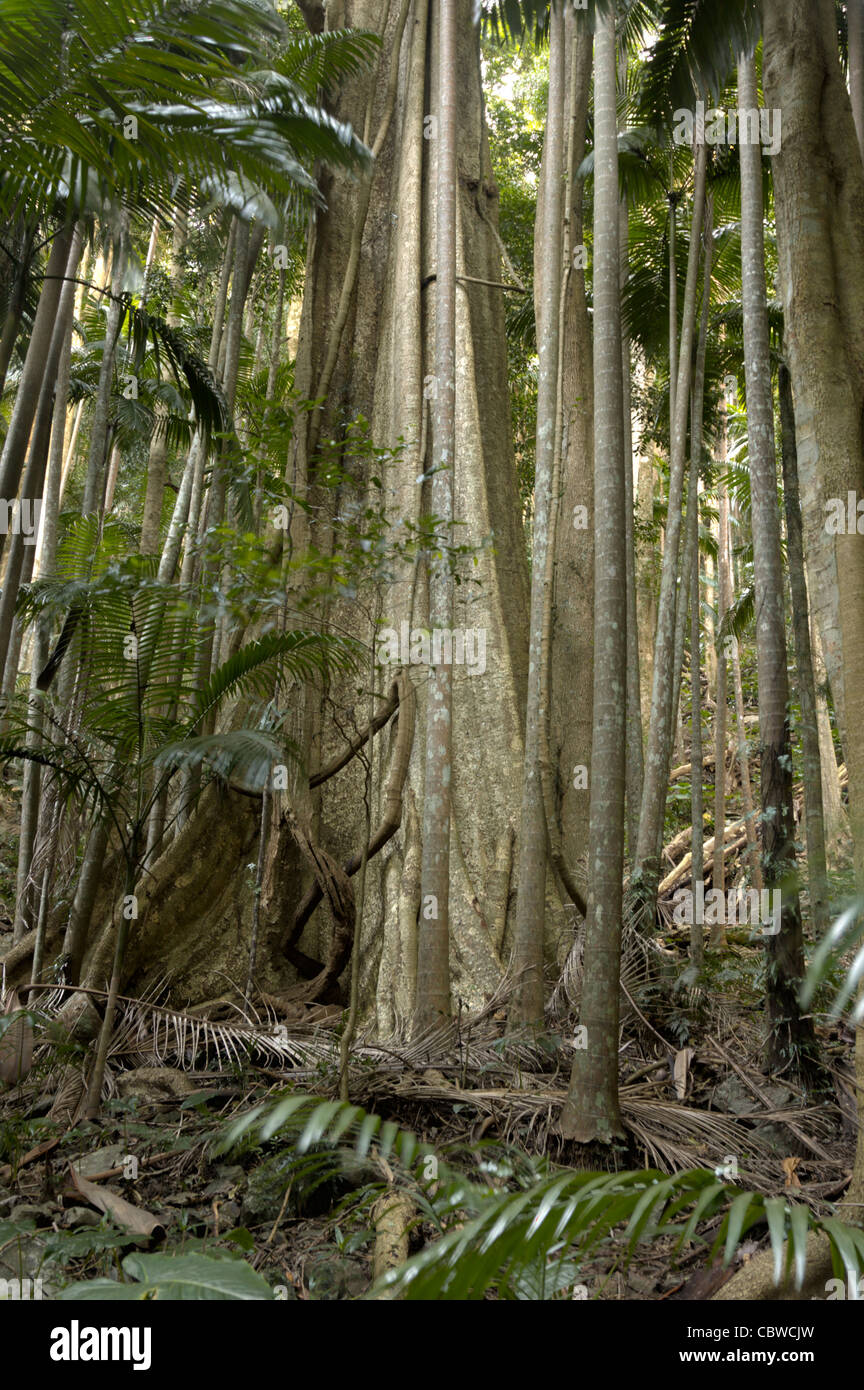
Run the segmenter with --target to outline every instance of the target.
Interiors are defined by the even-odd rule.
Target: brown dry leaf
[[[800,1157],[795,1156],[793,1157],[788,1157],[782,1160],[782,1167],[786,1177],[785,1188],[800,1188],[801,1184],[797,1176],[796,1171],[800,1164]]]
[[[674,1063],[673,1078],[677,1100],[681,1100],[685,1098],[689,1073],[689,1064],[696,1052],[693,1048],[688,1047],[677,1052]]]
[[[25,1017],[18,1017],[7,1029],[0,1038],[0,1080],[16,1085],[26,1078],[32,1066],[33,1044],[33,1031],[29,1019]],[[18,1013],[23,1007],[16,991],[9,989],[0,996],[0,1016],[8,1016]]]
[[[109,1215],[119,1224],[132,1234],[150,1236],[157,1230],[164,1234],[164,1228],[158,1218],[126,1201],[106,1188],[98,1186],[78,1174],[74,1167],[70,1166],[73,1186],[78,1193],[91,1205]]]

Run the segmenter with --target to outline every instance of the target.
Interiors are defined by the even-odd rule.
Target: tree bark
[[[433,475],[431,493],[432,509],[447,545],[453,538],[456,425],[456,292],[457,208],[459,173],[457,159],[457,0],[440,0],[438,18],[437,78],[438,86],[438,126],[435,144],[436,229],[435,336],[435,389],[432,439]],[[452,755],[452,668],[444,660],[430,671],[427,707],[421,877],[422,914],[418,942],[416,1030],[422,1032],[450,1016],[449,905]],[[436,562],[429,556],[429,616],[432,629],[451,630],[453,625],[453,582],[446,556]],[[356,992],[351,1007],[356,1019]],[[368,804],[368,783],[363,795]]]
[[[644,901],[645,926],[653,924],[656,889],[659,876],[659,858],[670,760],[675,678],[674,668],[679,552],[682,527],[682,505],[695,326],[700,249],[706,190],[707,152],[705,144],[696,146],[694,196],[688,269],[683,310],[675,416],[672,439],[668,506],[655,646],[650,720],[641,813],[632,884]]]
[[[599,20],[595,40],[594,326],[595,340],[595,643],[594,730],[591,772],[589,897],[580,1017],[568,1094],[560,1119],[561,1134],[585,1143],[594,1140],[606,1143],[623,1134],[618,1097],[619,997],[625,795],[626,666],[626,574],[620,551],[624,530],[624,452],[619,227],[616,31],[614,15]]]
[[[808,1076],[814,1064],[815,1036],[811,1018],[802,1016],[798,995],[804,972],[803,931],[797,882],[791,744],[789,723],[785,608],[776,471],[774,415],[765,270],[764,219],[761,150],[744,141],[740,146],[742,201],[742,293],[755,585],[760,735],[763,874],[766,888],[782,894],[779,932],[776,921],[766,943],[769,1036],[766,1063],[768,1070],[792,1069]],[[739,102],[744,110],[758,106],[755,60],[742,57],[738,69]]]
[[[538,316],[538,383],[528,681],[522,803],[518,859],[518,889],[514,938],[516,979],[509,1015],[510,1028],[542,1023],[544,999],[543,962],[547,854],[547,835],[542,786],[540,727],[548,716],[542,702],[544,604],[549,540],[551,489],[558,422],[558,387],[562,233],[565,106],[565,53],[563,4],[553,3],[550,14],[549,80],[546,133],[542,239],[543,243],[542,311]]]
[[[786,520],[788,565],[792,602],[799,704],[801,709],[801,732],[809,893],[813,924],[820,939],[829,926],[829,891],[815,681],[810,639],[809,608],[805,570],[803,527],[799,496],[794,410],[790,374],[784,363],[779,369],[779,393],[784,501]]]
[[[71,224],[56,233],[52,243],[23,369],[18,384],[14,406],[0,457],[0,498],[11,502],[17,495],[27,453],[29,439],[38,404],[59,304],[73,231]],[[0,557],[3,552],[6,536],[0,532]]]

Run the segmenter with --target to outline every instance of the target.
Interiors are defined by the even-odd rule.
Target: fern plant
[[[829,1240],[835,1274],[856,1285],[864,1266],[864,1231],[832,1217],[819,1218],[805,1205],[740,1189],[711,1170],[698,1168],[669,1175],[651,1169],[609,1173],[552,1170],[544,1163],[520,1175],[517,1190],[501,1186],[494,1166],[487,1166],[489,1180],[483,1184],[450,1166],[411,1133],[358,1107],[306,1095],[291,1094],[260,1104],[232,1121],[219,1144],[225,1150],[254,1134],[261,1143],[279,1136],[319,1166],[321,1148],[349,1147],[362,1159],[375,1147],[377,1158],[400,1170],[398,1180],[411,1189],[419,1210],[439,1226],[439,1237],[379,1281],[371,1293],[425,1300],[480,1300],[491,1291],[504,1298],[533,1297],[537,1290],[560,1289],[565,1267],[569,1277],[598,1245],[620,1232],[625,1260],[631,1257],[637,1244],[674,1236],[676,1251],[698,1237],[699,1226],[724,1213],[708,1257],[721,1253],[727,1267],[746,1234],[759,1224],[767,1225],[774,1254],[775,1283],[792,1271],[797,1288],[805,1280],[808,1233],[820,1230]]]
[[[54,654],[39,679],[40,688],[48,688],[63,660],[77,657],[81,712],[74,725],[56,708],[35,710],[25,696],[10,700],[3,710],[5,731],[0,738],[0,764],[24,759],[51,769],[62,793],[110,823],[125,864],[124,909],[118,927],[109,993],[90,1086],[88,1110],[97,1110],[134,904],[135,887],[141,876],[150,815],[178,768],[207,768],[224,781],[238,780],[247,791],[262,792],[275,765],[297,757],[297,749],[280,733],[285,712],[273,709],[274,680],[307,679],[356,664],[359,648],[352,640],[314,630],[271,631],[248,643],[214,670],[200,687],[194,680],[196,654],[202,643],[212,641],[212,626],[198,621],[193,596],[157,579],[155,557],[123,555],[123,529],[108,519],[101,539],[97,518],[77,519],[65,536],[57,575],[34,582],[23,594],[20,610],[25,622],[40,614],[66,614]],[[259,721],[214,733],[200,732],[229,701],[240,696],[258,697]]]

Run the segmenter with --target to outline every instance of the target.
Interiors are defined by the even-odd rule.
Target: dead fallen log
[[[735,850],[746,844],[746,830],[744,820],[739,820],[726,826],[723,834],[724,846],[724,858]],[[662,897],[670,891],[678,882],[686,877],[692,865],[692,852],[688,852],[659,885],[658,895]],[[703,850],[706,863],[706,873],[710,871],[709,859],[713,854],[716,837],[712,837],[704,843]]]
[[[673,769],[670,773],[669,782],[673,782],[692,773],[692,762],[688,762]],[[715,761],[715,755],[713,751],[704,755],[702,761],[703,767],[712,766]]]

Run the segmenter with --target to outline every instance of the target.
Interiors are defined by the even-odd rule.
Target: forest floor
[[[295,1030],[265,1018],[244,1051],[233,1029],[215,1021],[207,1027],[208,1061],[191,1047],[191,1021],[149,1003],[125,1010],[117,1029],[108,1073],[111,1092],[98,1122],[79,1122],[64,1131],[48,1115],[66,1057],[38,1034],[33,1069],[23,1083],[0,1094],[0,1278],[41,1278],[46,1298],[75,1281],[104,1277],[135,1249],[244,1258],[286,1299],[351,1299],[365,1296],[372,1286],[377,1200],[395,1185],[411,1192],[417,1183],[393,1154],[383,1158],[373,1143],[361,1159],[345,1143],[319,1171],[299,1163],[294,1143],[279,1131],[265,1140],[249,1132],[231,1149],[223,1144],[235,1116],[290,1089],[327,1099],[337,1095],[340,1010],[326,1010]],[[644,978],[630,956],[621,1051],[621,1107],[628,1141],[610,1150],[578,1148],[561,1140],[555,1122],[566,1092],[572,1053],[563,1025],[517,1049],[504,1038],[503,996],[432,1044],[358,1044],[348,1080],[352,1102],[411,1132],[451,1167],[500,1186],[523,1185],[553,1167],[608,1170],[708,1168],[748,1189],[805,1202],[819,1215],[831,1214],[848,1181],[854,1151],[853,1032],[844,1023],[817,1011],[815,1021],[825,1075],[825,1089],[807,1093],[791,1076],[764,1076],[764,951],[755,939],[707,955],[704,987],[697,992],[674,986],[687,969],[687,932],[671,927],[657,942],[665,966],[660,978]],[[706,1266],[719,1215],[682,1253],[666,1238],[637,1246],[631,1259],[617,1238],[603,1240],[565,1278],[516,1290],[523,1298],[572,1298],[574,1284],[599,1298],[652,1300],[708,1298],[732,1272]],[[14,882],[14,806],[0,804],[0,954],[9,946]],[[438,1216],[419,1192],[409,1235],[412,1253],[439,1237]],[[765,1233],[757,1230],[738,1250],[736,1266],[756,1251]]]

